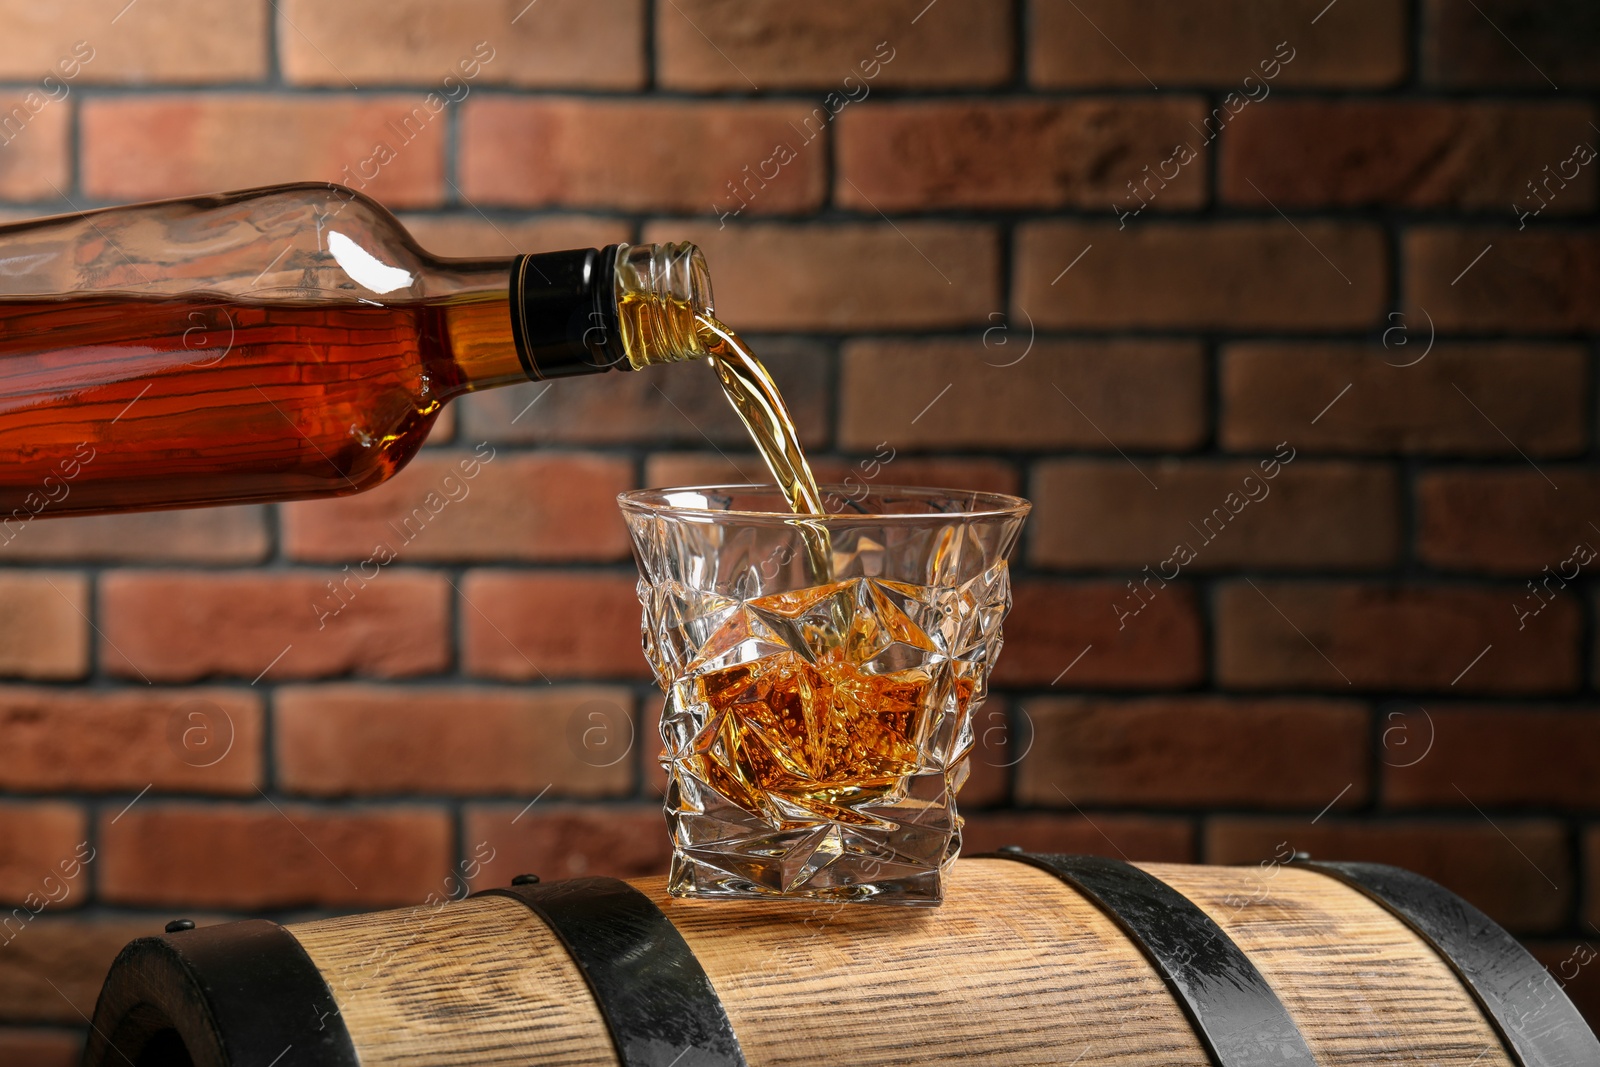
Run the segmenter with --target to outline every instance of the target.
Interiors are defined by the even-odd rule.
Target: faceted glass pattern
[[[819,519],[794,516],[776,491],[752,486],[630,492],[620,498],[640,567],[644,651],[667,698],[661,726],[669,783],[664,806],[673,844],[670,892],[693,897],[792,897],[928,905],[940,903],[943,873],[959,852],[961,820],[955,807],[974,741],[972,723],[1001,643],[1001,624],[1011,602],[1007,561],[1030,505],[1000,494],[855,486],[855,501],[843,487],[823,487],[833,513]]]

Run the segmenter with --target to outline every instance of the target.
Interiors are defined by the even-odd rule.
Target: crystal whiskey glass
[[[669,887],[677,897],[789,898],[938,905],[944,874],[959,852],[961,821],[955,806],[974,742],[973,721],[1002,642],[1001,625],[1010,605],[1008,562],[1030,504],[1001,494],[891,487],[822,487],[828,515],[796,516],[776,490],[753,485],[634,491],[619,498],[640,566],[644,651],[667,698],[661,728],[669,783],[664,806],[674,849]]]

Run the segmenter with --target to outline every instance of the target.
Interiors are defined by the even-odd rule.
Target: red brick
[[[462,659],[464,669],[471,674],[514,680],[547,680],[553,678],[648,678],[650,674],[642,654],[639,636],[641,609],[636,593],[636,575],[597,572],[473,571],[461,585]]]
[[[1514,331],[1518,333],[1563,333],[1600,330],[1600,305],[1591,298],[1600,286],[1600,233],[1593,231],[1519,230],[1509,227],[1423,228],[1408,231],[1402,242],[1404,269],[1403,287],[1408,296],[1409,322],[1419,321],[1425,308],[1440,331]]]
[[[705,485],[770,483],[771,477],[760,456],[752,453],[728,452],[715,453],[696,452],[692,453],[655,453],[646,458],[644,484],[653,487],[675,487]],[[831,456],[820,456],[808,450],[806,459],[820,486],[839,481],[854,469],[846,460]]]
[[[999,290],[999,249],[996,233],[987,226],[942,222],[860,223],[800,226],[777,224],[715,226],[709,223],[684,220],[646,225],[643,241],[693,241],[705,251],[715,283],[718,315],[744,333],[769,330],[842,331],[858,329],[926,328],[990,323],[986,316],[1001,309]],[[774,284],[774,271],[781,268],[782,284]]]
[[[654,692],[644,700],[641,718],[643,722],[639,756],[645,784],[644,795],[653,800],[664,799],[668,780],[666,772],[660,761],[664,751],[660,726],[664,708],[664,700],[660,692]]]
[[[604,246],[629,240],[632,226],[620,220],[578,215],[528,217],[517,220],[490,220],[474,212],[469,214],[405,215],[400,219],[421,246],[438,256],[469,258],[502,258],[524,253]]]
[[[1026,309],[1040,327],[1273,329],[1376,328],[1383,315],[1388,274],[1382,233],[1372,226],[1307,220],[1294,225],[1274,219],[1187,225],[1133,222],[1123,231],[1110,223],[1044,222],[1026,224],[1017,231],[1015,308]]]
[[[969,761],[967,778],[959,790],[958,805],[961,812],[969,814],[976,812],[981,813],[1008,806],[1010,801],[1010,771],[1004,761],[1004,751],[992,754],[976,753]]]
[[[1166,341],[1035,341],[1030,349],[1023,319],[1013,325],[996,322],[982,339],[914,341],[856,341],[846,344],[841,371],[839,433],[842,446],[870,452],[884,440],[895,448],[1136,449],[1186,450],[1200,445],[1207,433],[1205,362],[1198,344]]]
[[[1369,796],[1370,716],[1364,704],[1317,700],[1230,700],[1211,696],[1123,701],[1066,698],[1029,700],[1026,706],[1036,728],[1036,743],[1019,767],[1017,794],[1020,804],[1060,808],[1072,805],[1237,807],[1320,810],[1337,796],[1345,807],[1357,804]]]
[[[1141,202],[1128,184],[1156,177],[1145,193],[1156,210],[1190,209],[1203,203],[1208,189],[1204,164],[1189,165],[1169,178],[1159,167],[1207,113],[1199,98],[1044,101],[924,101],[869,105],[843,113],[838,120],[836,200],[843,206],[862,211],[912,211],[942,208],[1010,209],[1136,205]]]
[[[388,677],[438,672],[449,663],[448,610],[449,586],[445,576],[391,569],[361,588],[352,581],[341,603],[328,584],[346,576],[336,571],[238,572],[119,571],[106,574],[101,585],[101,659],[113,675],[169,681],[187,681],[216,675],[255,679],[264,674],[274,680],[325,676],[354,672]]]
[[[55,680],[81,678],[88,669],[88,583],[81,574],[60,572],[13,571],[0,573],[0,676]]]
[[[473,440],[602,445],[639,443],[654,448],[673,443],[749,446],[750,436],[733,411],[712,368],[702,362],[649,368],[641,373],[612,373],[488,391],[463,398],[466,432]],[[803,444],[813,446],[828,440],[831,358],[826,348],[814,342],[782,338],[747,339],[779,385]]]
[[[1570,455],[1588,447],[1588,355],[1580,346],[1439,342],[1431,349],[1426,319],[1391,318],[1383,349],[1353,344],[1252,342],[1226,346],[1221,358],[1221,443],[1232,450],[1268,450],[1284,439],[1308,450],[1369,454],[1409,453],[1455,455]]]
[[[79,845],[87,839],[86,813],[78,805],[61,802],[9,802],[0,803],[0,904],[19,905],[26,903],[30,909],[42,900],[52,909],[80,906],[86,890],[79,862],[93,856],[79,851]],[[0,928],[0,939],[14,932],[9,928]]]
[[[1383,798],[1392,807],[1439,807],[1470,810],[1473,805],[1490,808],[1555,807],[1590,809],[1600,807],[1600,782],[1594,773],[1595,754],[1600,752],[1600,707],[1457,707],[1390,711],[1379,720],[1383,730]]]
[[[1055,460],[1036,465],[1031,495],[1037,502],[1031,521],[1031,560],[1035,565],[1065,568],[1148,568],[1157,583],[1186,570],[1210,570],[1240,567],[1338,569],[1384,566],[1397,560],[1400,541],[1399,486],[1394,470],[1386,466],[1294,459],[1287,465],[1272,457],[1258,461],[1146,460],[1134,465],[1120,458],[1112,460]]]
[[[129,919],[61,919],[44,912],[0,952],[0,1019],[37,1023],[44,1022],[80,1026],[92,1015],[98,994],[113,959],[126,943],[138,937],[160,934],[165,918],[157,916]],[[8,1067],[19,1062],[5,1058]],[[0,1041],[0,1055],[6,1047]]]
[[[82,107],[82,181],[86,194],[97,199],[133,201],[306,180],[342,181],[392,207],[426,206],[440,201],[444,190],[444,115],[430,115],[421,95],[274,98],[260,95],[155,95],[91,99]],[[413,120],[410,143],[399,124],[418,110],[431,121]]]
[[[1512,931],[1542,932],[1558,928],[1567,917],[1572,899],[1573,869],[1564,827],[1550,820],[1495,819],[1495,825],[1476,817],[1463,821],[1399,820],[1382,823],[1329,817],[1312,824],[1303,819],[1251,819],[1220,816],[1209,819],[1205,831],[1205,862],[1231,864],[1255,863],[1273,856],[1281,841],[1320,860],[1351,860],[1384,863],[1408,869],[1432,879],[1471,902]]]
[[[247,564],[261,561],[269,551],[265,509],[257,505],[93,516],[52,517],[47,523],[31,523],[16,530],[14,539],[0,543],[0,561],[170,561],[194,564]]]
[[[993,85],[1006,79],[1012,71],[1012,23],[1008,7],[979,0],[944,0],[923,19],[926,0],[862,0],[850,5],[800,5],[773,0],[655,0],[658,77],[664,87],[695,90],[733,90],[795,88],[830,89],[858,103],[878,88]]]
[[[267,73],[267,7],[244,0],[145,0],[135,8],[125,0],[67,0],[44,6],[21,0],[0,0],[0,23],[6,26],[6,46],[0,56],[0,81],[37,81],[50,74],[70,85],[103,84],[196,83],[259,80]],[[62,78],[76,67],[75,78]]]
[[[738,185],[751,213],[791,212],[820,205],[826,185],[824,141],[807,144],[802,124],[812,111],[804,104],[766,101],[745,103],[494,97],[466,102],[462,121],[461,184],[464,195],[479,203],[519,206],[559,206],[696,212],[737,210],[741,203],[732,190]]]
[[[616,509],[615,494],[632,487],[632,468],[626,460],[602,456],[505,454],[481,444],[475,451],[443,450],[417,457],[402,473],[371,492],[342,498],[288,504],[283,509],[285,551],[293,558],[317,561],[361,560],[356,570],[370,577],[389,558],[405,562],[452,560],[604,560],[627,555],[626,533]]]
[[[162,791],[253,792],[261,777],[263,723],[261,703],[256,694],[223,689],[148,690],[72,690],[0,687],[0,750],[7,754],[0,766],[0,787],[21,791],[139,791],[148,787]]]
[[[1595,954],[1600,948],[1600,939],[1592,936],[1587,940],[1538,941],[1523,944],[1549,972],[1593,1029],[1600,1031],[1600,961]]]
[[[904,485],[1017,494],[1021,485],[1014,465],[1006,460],[976,458],[895,456],[889,462],[881,464],[877,478],[870,477],[872,457],[853,461],[846,457],[811,454],[807,458],[820,483],[841,483],[847,478],[855,479],[848,486]],[[727,484],[767,477],[761,459],[752,453],[654,453],[646,460],[644,481],[656,487]]]
[[[1476,0],[1473,5],[1460,5],[1444,0],[1425,0],[1422,17],[1427,31],[1423,36],[1422,71],[1428,83],[1449,86],[1529,86],[1541,91],[1558,86],[1563,89],[1600,86],[1600,73],[1593,59],[1600,46],[1600,11],[1584,0],[1549,0],[1535,5],[1515,0]]]
[[[1572,602],[1556,601],[1524,633],[1518,633],[1510,606],[1518,591],[1508,587],[1391,586],[1363,583],[1258,583],[1230,583],[1217,590],[1215,599],[1217,680],[1223,685],[1244,688],[1312,687],[1337,689],[1442,690],[1463,693],[1530,693],[1570,691],[1578,682],[1580,613]]]
[[[1020,709],[1011,709],[1003,699],[991,694],[980,707],[973,709],[974,746],[968,758],[969,774],[958,795],[958,809],[969,814],[975,810],[1010,804],[1012,769],[1030,744],[1033,734],[1031,722],[1024,721]]]
[[[633,788],[632,761],[627,758],[633,735],[632,695],[627,689],[599,687],[508,689],[347,686],[296,687],[281,690],[276,701],[276,764],[280,786],[290,792],[320,796],[404,794],[479,795],[550,791],[552,796],[598,797],[630,794]],[[590,748],[584,747],[585,731],[594,729],[614,737],[592,736]]]
[[[147,906],[192,906],[249,909],[312,906],[382,906],[421,902],[451,866],[453,850],[450,816],[442,810],[414,806],[327,809],[289,803],[179,804],[146,800],[112,819],[104,812],[99,825],[98,891],[102,900],[113,904]]]
[[[0,93],[0,197],[20,201],[54,201],[66,194],[70,185],[69,142],[71,123],[71,104],[55,100],[41,90],[36,90]]]
[[[1014,607],[1004,624],[1005,648],[999,658],[994,678],[998,685],[1058,686],[1067,690],[1087,688],[1166,688],[1191,686],[1205,678],[1201,628],[1194,592],[1187,585],[1171,584],[1150,600],[1138,615],[1119,619],[1112,607],[1132,595],[1125,584],[1109,581],[1076,583],[1025,580],[1014,585]]]
[[[1164,90],[1176,85],[1208,85],[1260,96],[1264,61],[1271,61],[1283,41],[1293,50],[1289,64],[1277,67],[1276,78],[1266,81],[1267,88],[1295,86],[1374,87],[1395,84],[1408,68],[1405,5],[1397,0],[1345,0],[1310,24],[1324,5],[1310,0],[1288,4],[1275,0],[1041,0],[1034,7],[1028,69],[1034,82],[1042,86],[1129,86],[1145,89],[1153,78]],[[1257,80],[1246,86],[1243,79],[1252,74]]]
[[[1537,183],[1571,155],[1575,145],[1592,138],[1592,107],[1547,103],[1515,103],[1298,100],[1268,103],[1242,112],[1223,136],[1219,179],[1222,198],[1245,207],[1260,208],[1264,197],[1281,208],[1372,205],[1500,211],[1515,203],[1530,211],[1549,199],[1551,212],[1567,214],[1591,209],[1595,202],[1595,168],[1586,168],[1570,184],[1557,178],[1539,200],[1531,196],[1526,183]]]
[[[546,0],[522,10],[496,0],[352,0],[332,5],[303,0],[285,0],[276,6],[279,20],[278,42],[285,79],[292,83],[348,88],[354,85],[424,85],[440,95],[460,99],[463,91],[491,85],[636,89],[644,82],[643,0]]]
[[[1154,862],[1192,862],[1194,833],[1187,819],[1096,813],[1092,815],[1036,812],[999,812],[968,815],[963,833],[963,855],[976,856],[1012,844],[1029,851],[1065,854],[1087,854]]]
[[[78,1067],[83,1052],[84,1036],[78,1031],[0,1028],[0,1061],[18,1067]]]
[[[1416,489],[1418,554],[1428,564],[1445,569],[1504,574],[1541,584],[1538,594],[1524,585],[1513,590],[1510,600],[1530,611],[1539,606],[1535,596],[1548,600],[1584,569],[1582,558],[1600,547],[1600,532],[1592,524],[1600,515],[1600,474],[1589,468],[1545,466],[1542,473],[1529,467],[1480,469],[1456,468],[1427,471],[1419,476]],[[1589,552],[1577,553],[1579,545],[1591,546]]]
[[[1600,632],[1596,632],[1593,648],[1591,652],[1591,661],[1594,665],[1593,670],[1593,678],[1600,682],[1600,655],[1594,654],[1600,650]],[[1600,611],[1600,595],[1597,595],[1595,602],[1595,608]]]
[[[599,806],[587,807],[540,803],[529,808],[521,804],[467,806],[462,839],[473,849],[483,845],[494,852],[473,882],[474,890],[507,885],[516,874],[535,873],[548,880],[586,876],[635,877],[665,874],[670,857],[670,843],[662,810],[655,805]]]

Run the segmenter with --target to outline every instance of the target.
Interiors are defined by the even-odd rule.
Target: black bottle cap
[[[618,245],[598,249],[582,249],[520,256],[513,262],[511,284],[512,327],[519,355],[528,377],[537,380],[631,368],[624,351],[617,316],[615,289],[615,261]]]

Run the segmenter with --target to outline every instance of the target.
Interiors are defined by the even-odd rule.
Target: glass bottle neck
[[[691,243],[635,246],[623,245],[520,256],[515,259],[441,265],[452,276],[451,295],[432,302],[442,313],[442,330],[467,392],[533,379],[540,380],[701,359],[710,356],[702,323],[713,315],[709,277],[702,254]]]
[[[519,357],[508,312],[511,295],[506,279],[509,275],[509,263],[505,272],[499,275],[497,287],[451,298],[442,307],[442,328],[452,357],[461,375],[464,391],[475,391],[528,381],[528,375]]]
[[[425,265],[428,289],[433,295],[424,298],[419,326],[425,351],[442,351],[456,367],[454,387],[448,388],[446,397],[526,381],[528,377],[518,356],[509,311],[512,298],[511,278],[514,259],[455,260],[427,258]]]
[[[615,265],[617,316],[623,351],[633,369],[656,364],[703,359],[709,356],[707,325],[714,320],[709,274],[702,252],[691,243],[616,246]]]

